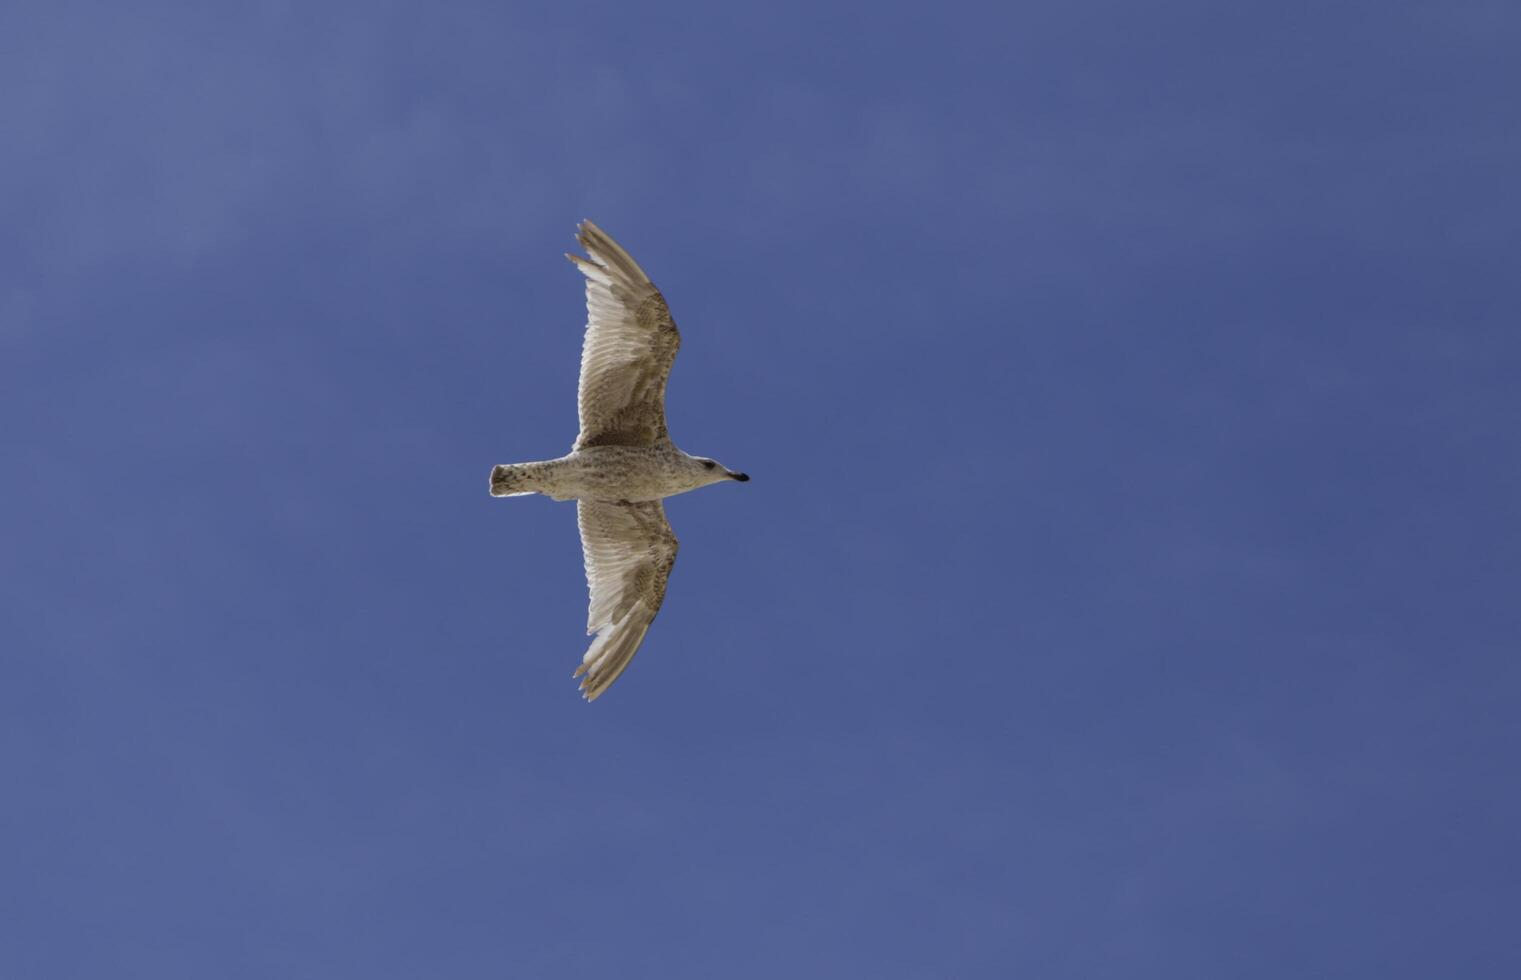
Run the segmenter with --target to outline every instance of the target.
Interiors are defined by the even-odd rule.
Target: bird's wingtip
[[[594,701],[607,689],[594,684],[592,676],[588,675],[581,680],[579,687],[579,692],[583,699],[589,703]],[[579,676],[583,671],[578,671],[575,676]]]

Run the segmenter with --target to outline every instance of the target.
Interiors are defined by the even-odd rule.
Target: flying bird
[[[574,676],[582,678],[580,690],[588,702],[600,696],[628,666],[661,606],[679,545],[665,515],[661,499],[715,483],[750,479],[710,458],[689,455],[676,447],[668,434],[664,406],[665,388],[681,339],[664,298],[631,255],[588,219],[578,226],[577,239],[589,257],[566,253],[585,278],[587,314],[578,391],[580,432],[569,454],[553,460],[494,466],[489,493],[502,497],[540,493],[557,500],[576,499],[584,565],[590,595],[587,632],[596,635]]]

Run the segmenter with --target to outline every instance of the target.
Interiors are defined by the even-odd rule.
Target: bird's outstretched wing
[[[587,632],[597,634],[574,676],[584,676],[580,689],[588,701],[598,698],[624,670],[637,651],[648,628],[662,604],[667,583],[679,546],[659,501],[624,503],[580,500],[577,507],[586,575],[590,594]]]
[[[663,297],[635,261],[609,236],[588,219],[579,225],[577,238],[591,258],[566,254],[586,276],[587,324],[583,347],[578,394],[580,429],[574,450],[608,445],[651,446],[668,439],[664,407],[665,386],[681,340]]]

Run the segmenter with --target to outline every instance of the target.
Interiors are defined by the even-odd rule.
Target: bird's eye
[[[705,460],[701,462],[705,469],[712,470],[716,465],[714,461],[709,460]]]

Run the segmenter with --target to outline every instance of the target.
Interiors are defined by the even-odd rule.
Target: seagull
[[[576,499],[585,571],[590,595],[587,632],[596,635],[574,675],[586,700],[596,700],[625,671],[662,604],[679,545],[660,503],[665,498],[718,482],[746,482],[750,478],[709,458],[689,455],[675,446],[668,433],[664,407],[665,387],[681,338],[663,296],[632,257],[589,219],[579,223],[577,240],[590,257],[566,253],[585,278],[587,314],[578,391],[580,432],[569,454],[553,460],[494,466],[489,491],[496,498],[540,493],[559,501]]]

